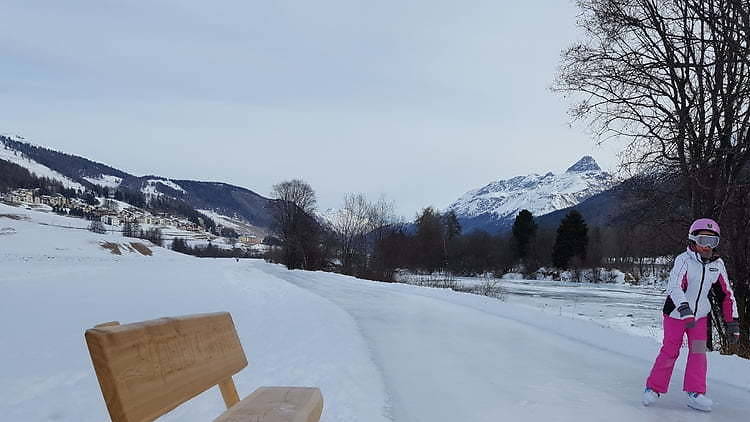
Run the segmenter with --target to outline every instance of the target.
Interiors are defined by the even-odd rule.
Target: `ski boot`
[[[656,402],[657,400],[660,396],[660,394],[649,388],[646,388],[643,394],[642,401],[642,402],[644,406],[648,406]]]
[[[688,406],[694,409],[706,412],[711,412],[712,408],[713,401],[704,395],[706,394],[701,393],[687,392],[688,396],[687,405]]]

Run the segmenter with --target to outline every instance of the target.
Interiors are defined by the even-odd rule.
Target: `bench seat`
[[[222,312],[164,318],[121,325],[117,322],[104,323],[86,331],[85,336],[91,358],[112,422],[151,422],[209,389],[218,386],[227,409],[215,422],[318,422],[322,413],[323,399],[319,389],[312,387],[262,387],[243,400],[239,399],[232,376],[247,366],[248,363],[230,313]]]
[[[323,407],[323,399],[319,388],[295,387],[260,387],[250,395],[224,412],[221,416],[214,420],[214,422],[315,422],[319,420]]]

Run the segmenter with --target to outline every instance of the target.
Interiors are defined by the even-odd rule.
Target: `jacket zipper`
[[[694,310],[694,315],[697,320],[698,311],[697,313],[697,308],[704,283],[705,273],[705,266],[706,264],[702,262],[702,258],[701,260],[702,266],[702,274],[701,281],[697,298],[696,299]]]

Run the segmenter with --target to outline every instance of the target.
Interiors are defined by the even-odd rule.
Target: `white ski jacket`
[[[738,314],[735,297],[731,287],[724,263],[720,257],[705,260],[697,253],[688,248],[687,251],[677,256],[668,281],[667,290],[668,296],[664,308],[664,314],[677,319],[681,318],[677,308],[682,302],[687,302],[697,319],[705,317],[711,312],[711,305],[709,301],[709,293],[721,303],[724,321],[730,322],[738,318]]]

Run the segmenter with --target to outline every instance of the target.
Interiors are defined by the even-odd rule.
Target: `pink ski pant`
[[[646,386],[659,393],[667,393],[675,362],[679,355],[685,333],[687,333],[689,351],[683,386],[683,390],[689,392],[706,393],[707,355],[707,317],[697,319],[694,327],[688,329],[685,321],[664,315],[664,334],[663,345],[646,382]]]

